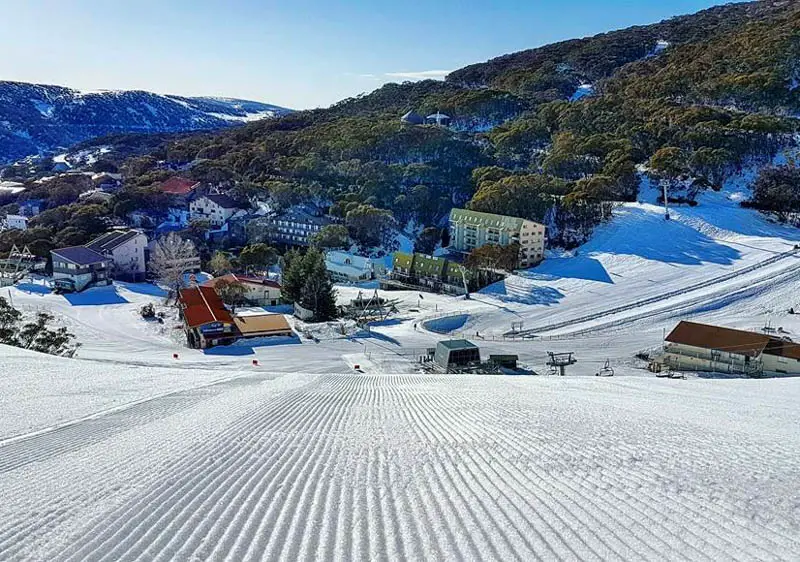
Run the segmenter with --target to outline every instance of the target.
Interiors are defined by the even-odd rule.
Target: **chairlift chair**
[[[610,359],[606,359],[604,366],[596,373],[596,376],[614,376],[615,372],[613,368],[610,365]]]

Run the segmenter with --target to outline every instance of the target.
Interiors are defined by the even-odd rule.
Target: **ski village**
[[[137,92],[84,91],[0,81],[0,561],[166,560],[798,560],[800,544],[800,72],[777,53],[796,53],[800,8],[791,2],[764,1],[718,6],[694,15],[515,53],[450,72],[444,78],[392,83],[321,109],[298,110],[228,98],[194,98]]]

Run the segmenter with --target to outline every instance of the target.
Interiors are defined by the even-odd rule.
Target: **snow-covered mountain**
[[[0,162],[15,160],[28,155],[50,151],[92,138],[113,133],[139,132],[148,133],[179,132],[220,128],[244,122],[289,113],[288,109],[258,102],[228,98],[190,97],[163,95],[142,91],[97,91],[87,92],[56,86],[0,81]]]

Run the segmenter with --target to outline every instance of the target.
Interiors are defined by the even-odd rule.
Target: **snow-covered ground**
[[[737,204],[744,195],[733,184],[723,192],[704,194],[697,208],[673,208],[669,222],[646,189],[640,203],[622,205],[589,243],[464,299],[413,292],[379,292],[397,303],[398,313],[362,332],[349,321],[312,327],[291,319],[299,337],[247,342],[206,351],[188,350],[172,310],[163,324],[142,319],[138,311],[148,301],[162,307],[163,293],[156,286],[123,284],[66,296],[53,295],[37,280],[1,292],[28,313],[45,309],[75,333],[82,344],[76,359],[46,357],[0,346],[0,560],[513,559],[793,559],[800,550],[800,464],[800,378],[753,380],[707,376],[676,380],[655,379],[634,356],[640,351],[658,348],[666,331],[685,318],[756,330],[768,323],[800,341],[800,317],[787,312],[800,307],[800,231],[772,223]],[[574,351],[579,359],[565,377],[439,376],[419,374],[416,359],[439,340],[461,335],[481,344],[482,353],[515,353],[526,366],[543,373],[547,351]],[[375,288],[339,286],[342,303]],[[533,339],[502,337],[518,322]],[[616,369],[614,379],[593,377],[607,360]]]
[[[449,560],[792,559],[800,549],[797,491],[800,487],[799,385],[793,380],[661,380],[640,378],[498,377],[410,375],[319,375],[255,373],[141,402],[130,407],[0,445],[0,559],[7,560]],[[84,377],[84,363],[62,359],[64,377]]]

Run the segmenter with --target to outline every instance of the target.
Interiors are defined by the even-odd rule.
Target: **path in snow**
[[[299,560],[480,559],[524,560],[538,558],[597,560],[646,559],[791,559],[800,547],[795,495],[800,484],[800,433],[786,429],[797,426],[798,381],[686,381],[481,377],[327,375],[275,390],[288,381],[255,381],[244,388],[231,388],[173,416],[143,422],[81,449],[65,450],[0,474],[5,501],[0,507],[0,560]],[[39,438],[15,443],[13,455],[23,456],[43,447]]]

